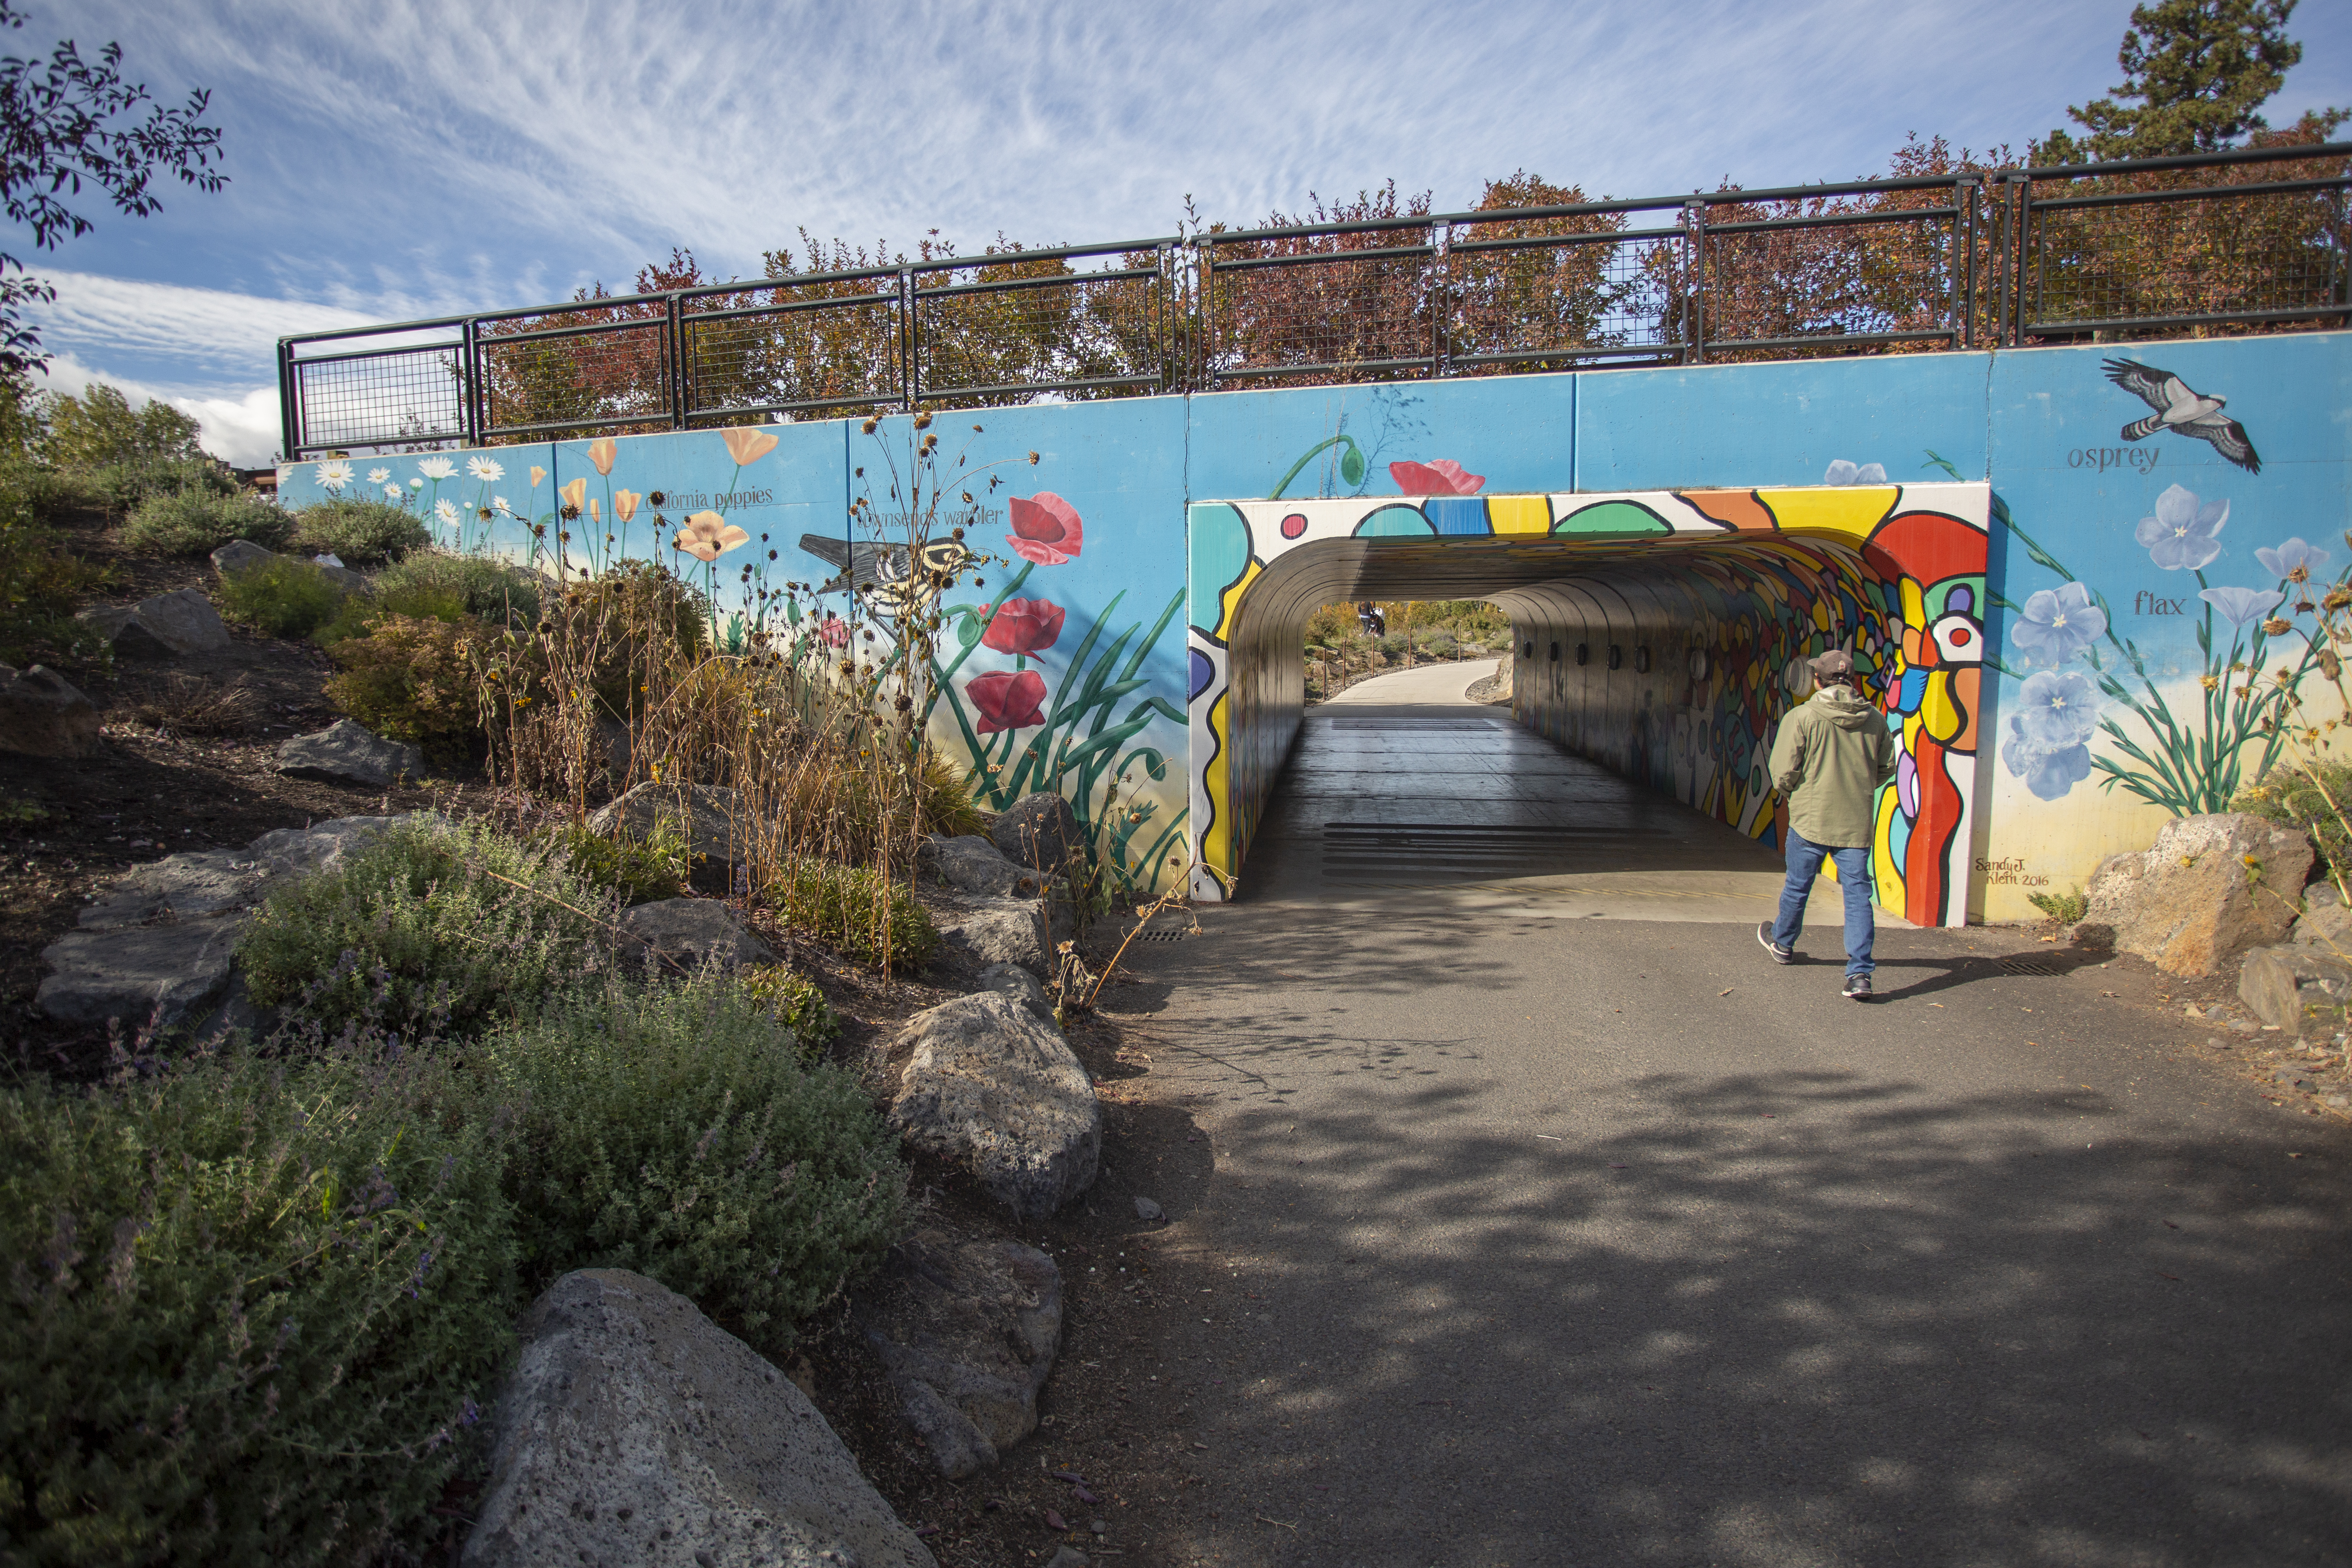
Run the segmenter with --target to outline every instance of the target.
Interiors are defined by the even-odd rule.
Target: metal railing
[[[283,338],[278,346],[285,455],[466,444],[838,415],[1240,387],[1928,351],[2351,324],[2352,142],[2091,165],[1958,172],[1927,176],[1260,229],[924,260]]]

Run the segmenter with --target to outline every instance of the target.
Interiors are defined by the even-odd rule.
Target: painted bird
[[[958,572],[979,557],[956,540],[936,540],[920,546],[919,572],[909,574],[907,544],[855,541],[809,533],[801,536],[800,548],[835,566],[837,574],[817,586],[820,593],[845,589],[866,594],[875,609],[898,620],[920,612]]]
[[[2174,374],[2127,360],[2107,360],[2104,364],[2110,381],[2145,400],[2157,413],[2121,428],[2124,440],[2138,441],[2162,429],[2210,442],[2224,458],[2252,472],[2260,472],[2260,460],[2242,425],[2221,415],[2226,398],[2197,393]]]

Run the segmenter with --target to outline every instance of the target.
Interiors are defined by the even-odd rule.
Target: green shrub
[[[233,540],[243,539],[273,550],[283,548],[294,531],[290,515],[257,497],[190,489],[152,496],[138,503],[121,532],[123,544],[144,554],[189,557],[206,555]]]
[[[499,627],[532,626],[540,612],[541,581],[535,574],[500,560],[428,548],[414,552],[380,571],[373,580],[373,596],[351,600],[315,634],[320,645],[330,648],[352,637],[365,636],[389,615],[453,623],[470,617]]]
[[[415,603],[455,604],[460,611],[499,626],[531,626],[539,617],[543,580],[531,570],[495,557],[429,548],[415,552],[384,569],[375,580],[379,601],[398,610],[404,599]]]
[[[804,1051],[812,1054],[841,1035],[840,1022],[822,992],[814,982],[781,963],[745,969],[741,974],[742,987],[798,1040]]]
[[[18,465],[24,493],[36,516],[47,521],[72,513],[107,510],[110,501],[109,493],[89,473],[28,465]]]
[[[492,1122],[456,1117],[446,1073],[421,1055],[334,1053],[311,1062],[196,1058],[118,1089],[59,1090],[34,1079],[0,1092],[0,1248],[13,1270],[0,1321],[0,1555],[29,1563],[346,1563],[382,1561],[387,1548],[419,1546],[446,1525],[427,1513],[484,1429],[475,1423],[509,1352],[518,1292],[510,1206],[500,1187],[503,1137]]]
[[[437,762],[457,762],[477,755],[483,745],[480,682],[483,658],[493,635],[485,626],[467,619],[451,622],[387,614],[365,635],[336,642],[329,651],[342,669],[324,686],[330,700],[379,735],[420,745]]]
[[[2028,900],[2045,915],[2063,924],[2072,924],[2081,921],[2087,911],[2087,899],[2080,889],[2058,894],[2027,893]]]
[[[517,1107],[508,1143],[508,1191],[518,1211],[525,1265],[534,1288],[572,1268],[604,1266],[640,1270],[688,1297],[728,1329],[772,1350],[789,1342],[792,1327],[877,1260],[905,1224],[905,1174],[894,1142],[850,1072],[808,1063],[764,1006],[732,982],[707,970],[685,982],[647,987],[622,984],[552,1005],[537,1021],[490,1036],[472,1056],[488,1102]]]
[[[298,559],[279,556],[225,577],[217,596],[230,618],[245,622],[276,637],[292,638],[306,637],[335,616],[347,599],[364,596],[348,592],[314,565]]]
[[[541,835],[542,840],[560,855],[573,873],[594,886],[617,894],[624,904],[633,905],[685,895],[689,882],[688,844],[668,825],[658,826],[649,840],[604,837],[580,822],[571,822]]]
[[[0,661],[22,667],[46,653],[51,658],[96,653],[102,646],[95,633],[72,619],[73,611],[104,585],[109,574],[62,549],[49,530],[37,521],[24,482],[29,470],[13,467],[0,469]]]
[[[768,888],[768,900],[780,917],[862,962],[919,967],[936,952],[940,939],[927,912],[905,884],[887,884],[872,869],[846,868],[816,858],[802,858]]]
[[[404,507],[383,502],[352,499],[332,499],[302,508],[291,513],[294,522],[293,542],[306,552],[332,553],[347,566],[358,568],[397,560],[427,544],[429,536],[423,521]]]
[[[120,516],[132,511],[149,500],[190,493],[224,498],[237,493],[234,477],[220,464],[206,457],[184,458],[136,458],[80,471],[87,493],[95,493],[108,511]]]
[[[2297,766],[2278,768],[2260,783],[2242,790],[2231,808],[2304,828],[2310,835],[2330,873],[2340,881],[2352,876],[2352,763],[2328,763],[2318,765],[2316,773]]]
[[[1410,640],[1403,633],[1393,632],[1382,636],[1376,640],[1376,647],[1382,656],[1391,658],[1402,658],[1410,647]]]
[[[446,824],[419,816],[394,826],[344,855],[340,863],[295,881],[273,894],[240,940],[237,949],[253,996],[330,1032],[357,1021],[429,1035],[463,1034],[531,1005],[545,992],[598,966],[613,901],[551,855],[480,826]]]

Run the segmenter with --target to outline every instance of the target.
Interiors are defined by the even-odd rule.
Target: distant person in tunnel
[[[1844,900],[1845,996],[1860,1002],[1871,999],[1874,928],[1870,860],[1875,793],[1896,771],[1896,748],[1884,714],[1859,691],[1852,657],[1833,648],[1810,661],[1817,690],[1782,721],[1769,759],[1770,776],[1788,806],[1787,873],[1777,918],[1759,924],[1757,935],[1776,963],[1792,963],[1804,910],[1824,859],[1833,861]]]

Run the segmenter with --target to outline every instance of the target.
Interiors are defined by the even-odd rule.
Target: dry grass
[[[255,698],[241,679],[223,685],[182,672],[166,676],[159,687],[129,705],[130,716],[140,725],[183,736],[231,737],[247,733],[258,718]]]

